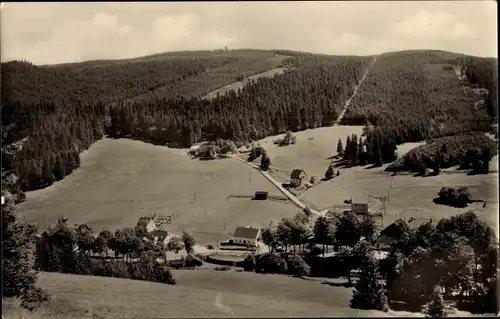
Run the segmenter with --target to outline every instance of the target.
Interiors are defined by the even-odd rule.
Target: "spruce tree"
[[[364,309],[368,310],[369,309],[384,311],[388,311],[386,292],[379,280],[380,276],[377,267],[377,262],[371,251],[367,251],[366,256],[363,256],[362,267],[360,276],[354,288],[353,296],[351,300],[351,308]]]
[[[344,151],[343,147],[342,140],[339,138],[337,146],[337,153],[339,156],[343,156]]]
[[[437,318],[447,317],[445,310],[444,302],[442,292],[442,290],[440,286],[436,285],[433,289],[433,292],[431,297],[428,303],[427,303],[425,311],[426,317]]]
[[[42,302],[48,300],[48,295],[36,286],[37,274],[34,268],[35,264],[36,232],[37,230],[35,226],[19,220],[15,213],[14,206],[10,199],[7,199],[2,206],[2,261],[3,297],[17,297],[21,299],[21,304],[28,309],[33,309]],[[2,196],[8,197],[7,193],[2,192]]]

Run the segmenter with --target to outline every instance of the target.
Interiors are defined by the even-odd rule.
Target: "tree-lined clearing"
[[[18,205],[17,210],[26,220],[37,223],[40,229],[45,229],[50,224],[56,224],[58,219],[65,216],[73,223],[85,223],[97,231],[103,228],[114,229],[125,226],[134,227],[140,217],[156,213],[179,216],[167,229],[177,233],[184,228],[192,232],[199,242],[215,243],[217,239],[226,239],[228,232],[233,232],[236,226],[242,226],[255,222],[265,226],[272,219],[279,219],[281,215],[293,215],[297,210],[294,205],[275,201],[256,201],[248,199],[226,198],[232,194],[244,194],[253,196],[256,190],[265,190],[273,194],[281,195],[278,190],[257,172],[231,159],[207,161],[190,160],[178,151],[137,141],[104,139],[94,144],[89,150],[82,154],[82,167],[73,174],[48,188],[28,193],[29,200]]]

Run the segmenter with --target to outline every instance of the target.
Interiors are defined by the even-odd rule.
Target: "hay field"
[[[296,210],[295,206],[271,201],[260,202],[247,199],[225,199],[232,194],[244,194],[253,195],[256,190],[267,190],[272,194],[281,195],[278,190],[256,171],[232,159],[206,161],[192,160],[183,152],[132,140],[122,139],[104,139],[97,142],[81,155],[81,167],[64,179],[45,189],[29,192],[27,201],[17,205],[18,212],[28,221],[37,223],[40,229],[44,229],[50,224],[55,224],[58,218],[65,216],[69,218],[69,223],[86,223],[96,231],[106,228],[113,230],[120,227],[135,226],[139,217],[154,213],[175,214],[179,218],[166,230],[177,231],[184,229],[192,232],[194,236],[200,243],[205,240],[214,241],[220,238],[224,222],[228,231],[233,231],[235,226],[241,223],[257,223],[267,225],[270,219],[276,219],[282,214],[294,214]]]

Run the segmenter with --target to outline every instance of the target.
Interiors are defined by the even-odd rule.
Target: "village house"
[[[148,237],[153,240],[153,245],[155,245],[159,243],[163,244],[165,247],[168,243],[168,242],[172,236],[166,231],[162,230],[154,230],[148,233]]]
[[[146,232],[151,232],[155,230],[156,228],[156,224],[153,218],[151,217],[141,217],[137,223],[137,227],[140,228],[141,228]]]
[[[304,182],[306,179],[307,175],[304,170],[300,169],[294,169],[291,174],[290,178],[290,182],[291,186],[296,187],[302,186]]]
[[[261,228],[255,228],[250,225],[243,227],[237,227],[233,235],[229,241],[230,244],[242,245],[247,246],[257,247],[261,232]]]
[[[402,235],[401,230],[406,228],[405,225],[408,226],[408,229],[417,229],[422,225],[429,223],[435,225],[435,220],[431,219],[420,218],[416,218],[410,217],[407,221],[400,218],[382,230],[380,232],[379,236],[377,240],[377,247],[380,249],[389,249],[392,243],[395,242],[398,237]]]

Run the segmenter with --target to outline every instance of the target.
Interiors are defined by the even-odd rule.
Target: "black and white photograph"
[[[0,6],[1,203],[2,223],[2,319],[143,318],[190,318],[493,317],[499,314],[498,40],[497,1],[352,1],[2,2]]]

